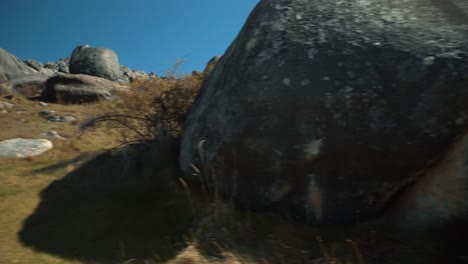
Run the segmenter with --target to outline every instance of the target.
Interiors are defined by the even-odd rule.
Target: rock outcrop
[[[102,100],[111,100],[116,98],[115,92],[120,91],[124,91],[128,89],[128,86],[122,85],[102,78],[81,74],[70,74],[60,73],[55,76],[48,79],[46,83],[46,87],[42,95],[43,99],[48,101],[62,103],[83,103],[94,102]]]
[[[31,68],[37,71],[41,71],[43,69],[43,65],[39,61],[33,60],[25,60],[24,63]]]
[[[3,84],[4,87],[11,93],[20,94],[26,97],[34,97],[40,95],[43,91],[45,87],[45,83],[49,77],[49,76],[39,73],[35,73],[31,74],[19,76],[14,78]]]
[[[322,223],[349,223],[379,215],[411,184],[417,184],[424,176],[429,167],[436,165],[468,128],[468,3],[461,0],[443,1],[421,0],[327,1],[272,0],[259,2],[238,36],[217,64],[205,82],[185,124],[181,147],[180,164],[188,180],[197,181],[205,177],[193,176],[193,164],[202,170],[211,163],[215,166],[220,182],[216,183],[226,197],[245,207],[260,210],[286,210],[301,218]],[[465,190],[467,175],[458,175],[463,178],[459,187]],[[466,210],[466,195],[459,198]]]
[[[6,81],[11,79],[17,76],[23,76],[21,75],[31,74],[36,71],[26,65],[26,64],[16,57],[0,47],[0,81]]]
[[[117,55],[113,50],[106,48],[93,48],[85,45],[77,47],[73,50],[70,61],[70,73],[75,74],[85,74],[99,77],[107,79],[113,81],[117,81],[121,75],[121,71],[120,66]]]
[[[26,157],[39,155],[53,148],[53,144],[49,140],[43,139],[34,139],[14,138],[16,139],[11,139],[0,141],[0,157],[15,157],[22,158]]]
[[[45,68],[51,70],[55,73],[59,72],[66,73],[70,73],[69,66],[70,62],[70,58],[61,58],[56,62],[47,62],[43,65],[44,67]]]

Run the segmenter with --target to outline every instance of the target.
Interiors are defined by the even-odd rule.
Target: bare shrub
[[[132,81],[131,86],[132,88],[130,92],[120,92],[120,100],[109,105],[107,110],[103,114],[88,121],[82,125],[82,129],[89,129],[94,128],[99,125],[104,125],[111,129],[118,129],[121,133],[120,146],[136,146],[142,143],[151,141],[160,136],[178,137],[182,131],[182,127],[192,104],[205,76],[188,76],[177,78],[171,76],[166,78],[152,78]]]

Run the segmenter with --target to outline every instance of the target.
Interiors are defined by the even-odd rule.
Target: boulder
[[[188,181],[197,182],[210,177],[193,176],[195,166],[204,171],[211,171],[208,165],[214,166],[218,181],[215,186],[228,198],[252,210],[275,210],[286,211],[299,218],[321,223],[349,223],[381,215],[407,187],[423,179],[428,168],[437,165],[451,147],[468,129],[468,2],[460,0],[443,1],[423,0],[330,1],[326,0],[270,0],[259,2],[239,34],[205,81],[185,123],[181,146],[180,165]],[[467,195],[458,197],[465,208]],[[458,184],[464,191],[466,185]]]
[[[43,65],[45,69],[50,70],[52,70],[54,73],[59,72],[66,73],[70,73],[69,69],[70,59],[70,58],[66,57],[68,58],[61,58],[56,62],[47,62]],[[48,73],[48,71],[43,71],[46,73]]]
[[[0,157],[17,157],[21,158],[39,155],[53,148],[53,144],[49,140],[43,139],[34,139],[14,138],[16,139],[11,139],[0,141]]]
[[[67,103],[72,103],[74,104],[79,103],[94,102],[102,100],[111,100],[116,98],[115,92],[128,90],[129,87],[98,77],[81,74],[70,74],[60,73],[55,76],[48,79],[46,83],[46,87],[41,97],[46,101],[69,104]]]
[[[17,76],[34,73],[36,71],[29,67],[19,59],[5,50],[1,48],[0,49],[0,81],[4,81],[9,80],[14,77]]]
[[[45,87],[45,83],[49,77],[49,76],[39,73],[35,73],[31,74],[25,75],[15,77],[3,84],[6,88],[8,90],[13,93],[20,94],[26,97],[32,97],[41,94]]]
[[[80,46],[74,49],[71,56],[70,63],[70,73],[75,74],[85,74],[104,78],[113,81],[117,81],[121,75],[121,71],[120,66],[117,55],[113,50],[106,48],[93,48],[87,45],[83,46]]]

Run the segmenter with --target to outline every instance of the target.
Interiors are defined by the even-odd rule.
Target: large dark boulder
[[[241,31],[204,83],[185,124],[181,148],[180,165],[187,178],[192,181],[212,178],[198,175],[191,164],[207,172],[212,171],[206,164],[214,164],[219,186],[225,197],[233,199],[236,203],[251,209],[284,209],[301,217],[323,223],[348,223],[378,215],[386,209],[407,186],[418,181],[428,167],[436,165],[456,140],[466,132],[468,112],[468,2],[461,0],[372,0],[331,1],[327,0],[269,0],[259,2]]]
[[[4,49],[0,48],[0,81],[4,81],[9,80],[17,76],[19,76],[34,73],[35,71],[15,56],[11,54]]]
[[[105,48],[93,48],[85,45],[77,47],[73,51],[70,60],[69,71],[73,74],[85,74],[99,77],[107,79],[113,81],[117,81],[121,75],[121,71],[120,66],[117,55],[113,50]]]
[[[58,73],[57,75],[50,78],[46,81],[44,90],[41,96],[43,100],[52,102],[68,104],[74,104],[95,102],[105,100],[112,100],[117,98],[116,92],[121,91],[125,91],[129,89],[129,87],[124,85],[101,78],[82,74],[72,74]]]

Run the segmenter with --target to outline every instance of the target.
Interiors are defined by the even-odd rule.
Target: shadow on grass
[[[193,209],[185,192],[177,183],[176,156],[177,142],[154,144],[146,150],[125,150],[103,154],[85,163],[81,167],[52,183],[40,193],[41,201],[34,213],[24,221],[22,230],[18,234],[20,241],[25,245],[41,251],[67,258],[96,263],[121,263],[133,259],[132,263],[139,263],[144,260],[163,261],[172,257],[185,245],[193,220]]]

